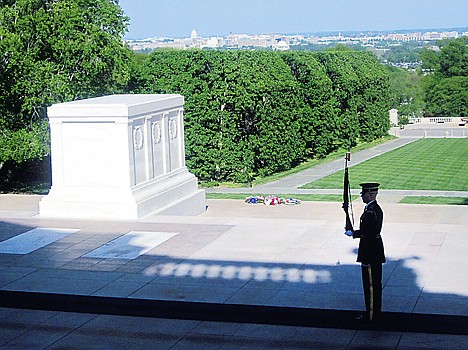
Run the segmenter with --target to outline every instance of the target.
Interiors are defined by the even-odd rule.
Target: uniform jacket
[[[383,263],[385,262],[385,258],[383,242],[381,236],[381,232],[383,221],[383,211],[376,201],[371,201],[366,207],[360,218],[360,229],[353,232],[353,238],[360,238],[360,240],[357,261],[363,264]]]

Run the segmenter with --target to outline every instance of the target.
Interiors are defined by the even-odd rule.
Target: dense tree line
[[[379,47],[384,48],[383,50],[375,50],[375,53],[379,56],[382,61],[389,63],[415,63],[420,61],[419,55],[421,51],[425,44],[418,42],[403,42],[396,45],[393,43],[389,42],[387,43],[380,43]]]
[[[330,51],[319,53],[296,52],[282,53],[262,51],[211,51],[191,50],[187,51],[165,50],[152,53],[142,65],[136,80],[132,82],[136,93],[180,93],[186,97],[185,109],[187,165],[200,179],[207,181],[249,181],[253,175],[262,175],[288,169],[309,157],[322,157],[339,147],[354,145],[360,140],[370,141],[383,136],[388,132],[389,86],[386,70],[371,53],[348,51]]]
[[[422,64],[421,68],[415,71],[392,67],[388,67],[390,79],[390,99],[391,107],[398,109],[400,115],[411,117],[433,116],[440,117],[468,117],[468,36],[456,39],[450,39],[439,41],[436,46],[429,48],[423,48],[419,54]]]
[[[442,117],[468,117],[468,37],[465,36],[457,39],[446,40],[439,42],[440,51],[437,51],[425,49],[421,54],[424,69],[430,71],[430,74],[426,75],[422,81],[425,93],[426,114]]]
[[[390,80],[390,102],[391,108],[397,109],[399,116],[403,117],[406,119],[410,117],[422,117],[424,112],[425,105],[424,100],[424,93],[423,86],[421,82],[422,77],[421,72],[390,66],[386,66],[389,73]]]
[[[6,162],[21,162],[47,155],[49,151],[48,126],[46,122],[46,107],[51,104],[118,92],[126,90],[130,72],[131,52],[122,44],[122,37],[126,30],[128,22],[116,0],[67,0],[55,1],[33,0],[0,0],[0,166]]]
[[[46,108],[51,104],[121,92],[140,93],[179,93],[185,96],[186,149],[187,165],[201,180],[246,182],[254,177],[288,169],[309,157],[322,157],[339,147],[353,145],[360,140],[369,141],[385,135],[388,129],[389,89],[387,72],[372,54],[360,51],[338,50],[316,53],[306,52],[236,51],[158,51],[148,55],[134,55],[123,43],[122,38],[127,29],[128,22],[116,0],[0,0],[0,167],[6,163],[16,164],[49,155],[49,140]]]

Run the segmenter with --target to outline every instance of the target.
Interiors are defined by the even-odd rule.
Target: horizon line
[[[227,34],[218,35],[200,36],[201,37],[225,37],[229,35],[300,35],[323,34],[346,33],[382,33],[405,32],[420,31],[441,30],[445,31],[450,30],[468,30],[468,26],[463,26],[459,27],[455,26],[456,27],[438,27],[416,28],[385,29],[347,30],[329,30],[317,31],[295,32],[280,32],[258,33],[235,33],[231,32]],[[142,40],[154,38],[189,38],[190,34],[186,36],[175,36],[157,35],[143,38],[127,37],[124,35],[123,39],[128,40]]]

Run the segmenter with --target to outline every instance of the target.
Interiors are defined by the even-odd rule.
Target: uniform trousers
[[[382,305],[382,263],[375,263],[371,264],[361,264],[362,274],[362,279],[364,292],[366,311],[366,318],[370,321],[376,321],[380,318]]]

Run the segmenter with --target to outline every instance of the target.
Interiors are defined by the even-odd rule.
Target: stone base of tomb
[[[180,171],[133,188],[105,188],[101,187],[95,188],[90,187],[86,188],[79,187],[56,188],[52,187],[48,195],[43,198],[39,204],[41,217],[113,219],[121,219],[125,220],[138,219],[146,216],[158,214],[163,215],[198,215],[206,210],[205,190],[198,189],[196,177],[185,169],[180,169]]]

